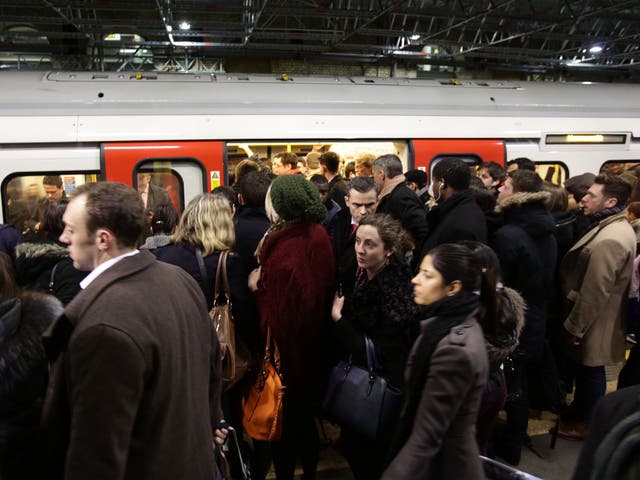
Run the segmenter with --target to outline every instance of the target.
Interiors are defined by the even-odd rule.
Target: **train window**
[[[543,162],[535,162],[536,171],[543,180],[549,182],[559,185],[563,185],[565,180],[569,177],[569,172],[568,167],[562,162]]]
[[[151,212],[155,207],[165,204],[171,204],[179,214],[183,210],[184,204],[184,189],[185,182],[179,170],[172,165],[173,161],[148,161],[139,164],[134,177],[134,186],[139,192],[147,210]]]
[[[477,167],[483,162],[479,156],[471,154],[445,154],[436,156],[431,162],[430,167],[429,177],[431,180],[432,176],[433,169],[437,163],[446,158],[455,157],[463,160],[469,167],[472,177],[475,177],[477,174]]]
[[[637,170],[640,165],[640,160],[610,160],[603,163],[600,169],[599,173],[605,173],[620,174],[628,170]]]
[[[68,173],[44,175],[20,174],[11,176],[3,182],[2,197],[5,222],[14,226],[26,236],[36,233],[44,213],[44,207],[47,201],[56,201],[72,194],[79,185],[98,181],[97,174],[77,173]]]

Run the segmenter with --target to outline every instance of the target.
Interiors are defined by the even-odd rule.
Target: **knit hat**
[[[564,184],[564,188],[569,194],[573,195],[576,202],[580,202],[580,201],[594,182],[596,176],[592,173],[585,173],[580,175],[574,176],[566,180]]]
[[[280,218],[286,221],[301,221],[319,223],[323,221],[327,215],[327,211],[325,207],[322,203],[317,188],[301,175],[295,174],[285,174],[277,177],[271,184],[270,197],[273,207]]]

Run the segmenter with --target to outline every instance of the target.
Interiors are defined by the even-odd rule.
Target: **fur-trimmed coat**
[[[80,290],[79,282],[89,273],[75,269],[69,255],[67,248],[60,244],[52,241],[45,241],[41,242],[26,242],[18,244],[16,248],[16,258],[15,262],[16,278],[18,285],[26,289],[36,291],[49,292],[56,296],[64,304],[69,303]]]
[[[0,385],[0,477],[4,480],[38,478],[36,472],[38,461],[37,442],[42,404],[46,390],[48,378],[47,360],[41,338],[42,333],[63,311],[62,304],[53,296],[37,293],[25,293],[18,298],[9,299],[0,304]]]
[[[520,337],[520,346],[528,358],[538,360],[542,358],[545,334],[549,293],[554,288],[554,284],[557,256],[557,242],[555,236],[555,221],[546,208],[546,203],[550,195],[548,192],[524,192],[515,194],[500,202],[495,210],[503,215],[504,224],[493,235],[490,242],[500,261],[505,285],[518,291],[525,300],[527,307],[525,315],[526,321]]]
[[[411,282],[411,273],[409,267],[393,261],[360,289],[354,292],[352,296],[346,298],[342,311],[342,318],[334,324],[333,333],[344,349],[343,355],[346,359],[350,354],[355,365],[366,366],[366,352],[364,336],[369,336],[375,345],[375,349],[381,368],[380,373],[394,386],[402,388],[404,383],[403,375],[410,348],[418,333],[417,307],[413,300],[413,288]]]

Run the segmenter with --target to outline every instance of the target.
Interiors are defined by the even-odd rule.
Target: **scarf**
[[[417,339],[410,354],[408,365],[410,373],[406,386],[406,392],[397,427],[390,447],[388,461],[392,460],[405,444],[411,433],[419,404],[430,368],[431,359],[439,342],[455,327],[463,323],[479,305],[479,298],[476,294],[469,292],[464,292],[450,297],[446,297],[422,309],[420,313],[429,318],[434,318]]]
[[[606,209],[599,211],[592,215],[586,217],[589,223],[584,233],[588,232],[593,228],[597,226],[601,221],[624,210],[626,208],[621,205],[616,205],[616,206]]]

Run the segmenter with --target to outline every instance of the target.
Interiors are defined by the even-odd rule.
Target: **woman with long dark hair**
[[[407,382],[404,403],[391,448],[391,462],[383,475],[382,479],[429,478],[448,478],[473,479],[484,478],[475,432],[476,419],[487,380],[489,365],[480,315],[487,329],[491,331],[495,310],[495,283],[482,272],[468,247],[456,244],[443,244],[428,252],[412,282],[414,286],[413,298],[416,303],[425,307],[423,313],[426,319],[420,323],[420,333],[411,350],[405,374]]]

